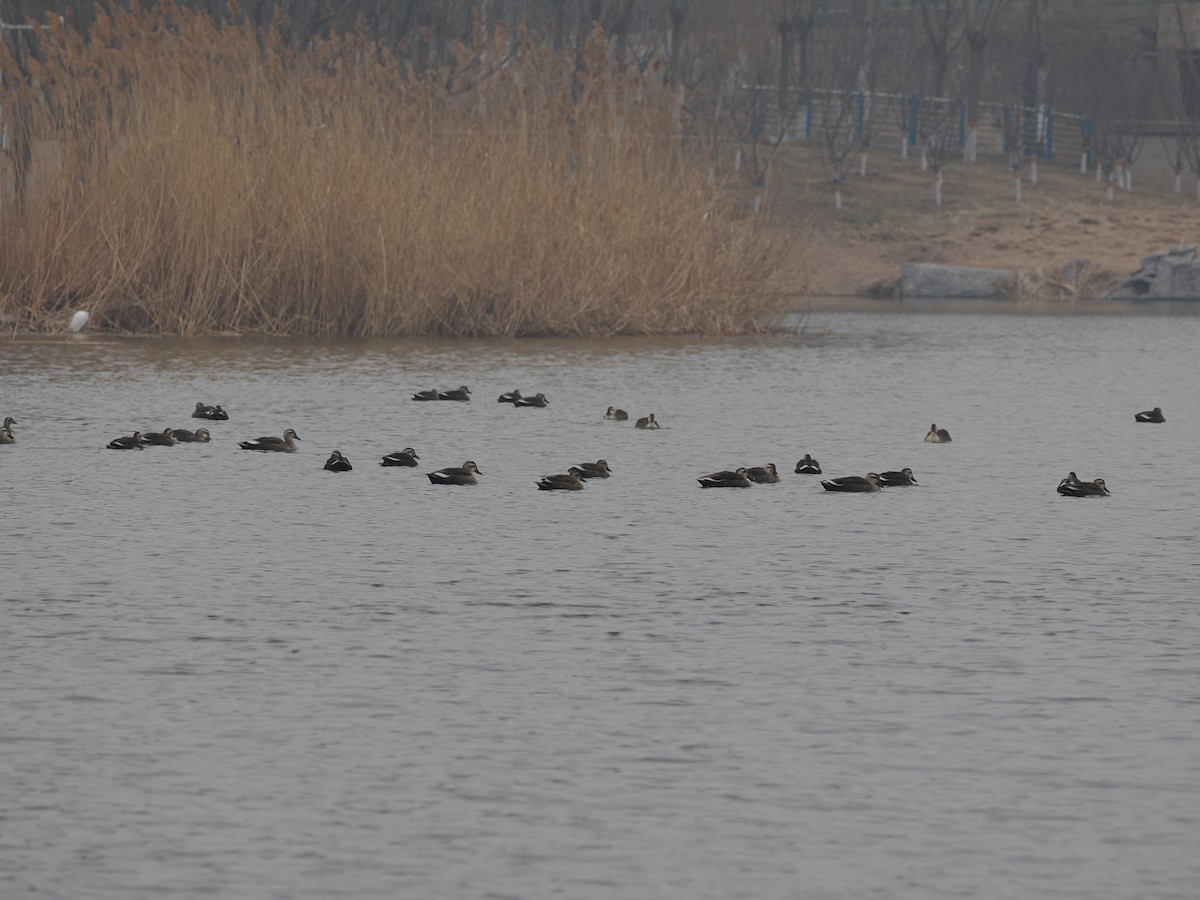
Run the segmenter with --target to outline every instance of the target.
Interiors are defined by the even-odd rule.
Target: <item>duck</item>
[[[635,424],[635,428],[646,430],[659,429],[661,426],[657,421],[653,412],[649,416],[638,419]]]
[[[197,402],[191,416],[193,418],[208,419],[210,414],[215,408],[201,402]]]
[[[11,416],[6,416],[3,423],[0,427],[4,428],[10,431],[13,425],[18,424],[16,420]]]
[[[539,393],[532,397],[524,397],[520,398],[514,402],[514,406],[521,407],[526,407],[545,408],[550,403],[543,393]]]
[[[578,475],[570,473],[545,476],[536,483],[539,490],[581,490],[584,486],[584,480]]]
[[[414,449],[410,447],[407,447],[402,450],[391,453],[382,457],[381,466],[393,466],[416,467],[418,463],[419,457]]]
[[[174,436],[172,428],[166,428],[161,432],[149,432],[142,435],[143,444],[147,445],[170,446],[174,445],[179,442]]]
[[[457,389],[439,392],[437,399],[444,401],[468,402],[470,399],[470,391],[466,384]]]
[[[826,491],[843,492],[877,492],[881,490],[881,485],[879,475],[875,473],[869,473],[865,476],[847,476],[821,481],[821,485]]]
[[[1110,494],[1103,479],[1096,479],[1092,481],[1077,481],[1072,484],[1060,483],[1058,490],[1061,495],[1078,497],[1095,496],[1109,496]]]
[[[777,483],[781,480],[776,467],[775,463],[769,463],[764,466],[758,467],[751,467],[746,470],[747,477],[753,482],[762,484]]]
[[[265,436],[252,440],[240,441],[239,445],[242,449],[272,452],[281,452],[294,453],[296,449],[294,442],[301,440],[293,429],[289,428],[284,432],[283,437]]]
[[[734,471],[725,470],[711,473],[698,479],[702,488],[736,487],[741,488],[751,487],[753,483],[748,476],[748,470],[744,468],[739,468]]]
[[[229,414],[219,405],[215,405],[217,406],[211,407],[206,417],[208,420],[219,421],[225,421],[229,419]]]
[[[879,474],[879,481],[882,486],[908,486],[910,485],[919,486],[917,481],[911,468],[905,467],[898,471],[887,471]]]
[[[1064,495],[1073,493],[1074,487],[1081,483],[1074,471],[1072,471],[1060,481],[1057,487],[1057,492]]]
[[[412,400],[424,402],[429,401],[435,401],[440,399],[438,390],[435,389],[431,390],[426,390],[417,392],[412,395]]]
[[[144,442],[142,432],[134,432],[132,436],[119,437],[111,441],[107,444],[107,449],[122,450],[142,450]]]
[[[935,424],[931,424],[930,429],[924,438],[924,442],[935,443],[940,443],[951,442],[951,437],[947,429],[939,429]]]
[[[503,403],[510,403],[515,404],[517,401],[522,399],[522,395],[519,389],[515,389],[512,391],[499,395],[498,402]]]
[[[352,466],[350,462],[340,451],[335,449],[324,465],[324,471],[341,472],[345,472],[352,471]]]
[[[604,416],[604,420],[619,421],[627,421],[629,417],[627,411],[610,406]]]
[[[461,467],[444,468],[427,474],[431,484],[454,485],[474,485],[478,483],[475,476],[482,474],[474,461],[465,461]]]
[[[200,442],[202,443],[210,441],[210,434],[207,428],[202,427],[193,431],[185,429],[172,429],[172,436],[179,442]]]
[[[585,480],[593,478],[609,478],[611,475],[611,470],[607,461],[603,459],[599,459],[595,463],[585,462],[569,468],[568,472]]]
[[[0,445],[10,445],[15,443],[15,438],[10,427],[5,426],[0,428]]]
[[[811,457],[811,455],[806,453],[804,457],[796,463],[795,474],[822,474],[822,470],[818,461]]]
[[[1151,410],[1140,412],[1135,414],[1135,421],[1141,423],[1164,423],[1165,421],[1162,411],[1158,406]]]

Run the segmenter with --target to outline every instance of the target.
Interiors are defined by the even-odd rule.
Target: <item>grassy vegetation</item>
[[[936,208],[931,174],[920,170],[917,153],[902,161],[895,145],[873,147],[866,178],[853,167],[842,189],[844,209],[835,211],[828,172],[815,145],[791,144],[776,156],[771,172],[769,226],[788,233],[799,225],[807,229],[807,258],[798,262],[789,257],[777,273],[779,287],[813,295],[852,295],[897,291],[903,265],[908,261],[1018,269],[1022,300],[1071,303],[1099,296],[1137,268],[1142,257],[1169,246],[1195,242],[1200,207],[1190,183],[1177,195],[1168,183],[1141,174],[1133,192],[1117,190],[1111,203],[1104,186],[1079,171],[1077,157],[1041,165],[1036,187],[1025,170],[1021,201],[1015,198],[1014,179],[1002,157],[981,155],[975,165],[954,161],[945,169],[944,207]],[[1064,265],[1080,258],[1091,261],[1086,268],[1065,276]]]
[[[403,60],[355,35],[297,49],[286,41],[286,22],[257,37],[249,28],[160,5],[156,11],[103,17],[87,38],[57,24],[42,39],[45,63],[30,62],[33,79],[23,79],[12,58],[0,59],[4,74],[0,104],[30,113],[34,152],[23,204],[8,203],[0,221],[0,317],[28,328],[48,328],[84,307],[100,325],[125,332],[187,334],[222,332],[318,335],[572,335],[735,332],[749,329],[775,311],[765,287],[775,252],[683,152],[672,128],[670,98],[650,80],[615,70],[597,34],[580,60],[552,52],[525,34],[504,32],[456,48],[454,64],[438,63],[430,47],[415,43]]]

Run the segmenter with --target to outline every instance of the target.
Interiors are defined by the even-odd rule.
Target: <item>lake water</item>
[[[15,416],[17,444],[0,448],[4,530],[0,545],[0,898],[787,898],[1195,898],[1200,880],[1200,559],[1197,542],[1200,317],[816,314],[802,336],[713,340],[473,343],[215,340],[0,343],[0,416]],[[114,453],[105,442],[136,430],[188,427],[197,400],[227,408],[209,443]],[[912,466],[921,486],[867,495],[833,494],[791,469],[809,451],[831,477]],[[715,469],[777,462],[784,481],[747,490],[701,490],[695,478]],[[535,479],[603,456],[615,475],[580,492],[537,492]],[[244,453],[236,442],[293,427],[303,439],[296,455]],[[472,458],[480,465],[479,486],[433,487],[423,473]],[[1108,481],[1110,498],[1059,498],[1054,488],[1067,471]],[[472,403],[411,403],[411,392],[467,384]],[[601,419],[609,404],[661,419],[657,433]],[[549,409],[515,409],[494,399],[512,388],[549,395]],[[378,457],[410,444],[422,455],[419,469],[380,468]],[[350,474],[321,471],[335,447],[356,465]],[[1161,405],[1166,425],[1135,425],[1134,412]],[[931,421],[952,431],[951,445],[922,443]]]

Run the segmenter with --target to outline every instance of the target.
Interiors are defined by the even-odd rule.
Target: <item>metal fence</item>
[[[883,92],[819,90],[789,92],[786,116],[779,113],[778,88],[770,85],[750,85],[742,88],[754,95],[754,103],[764,113],[756,118],[751,140],[780,141],[811,141],[820,129],[820,105],[838,99],[856,108],[856,134],[873,146],[899,146],[903,140],[912,148],[935,132],[951,139],[961,152],[967,148],[969,126],[965,101]],[[980,101],[978,120],[975,124],[977,154],[1004,157],[1011,154],[1036,157],[1050,163],[1079,165],[1083,156],[1087,166],[1093,165],[1093,122],[1089,117],[1056,111],[1051,106],[1031,107]],[[1159,126],[1158,133],[1168,133],[1178,126],[1171,123],[1138,123],[1137,131],[1144,134],[1149,126]]]

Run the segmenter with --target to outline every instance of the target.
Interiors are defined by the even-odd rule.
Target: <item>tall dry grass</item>
[[[396,56],[354,34],[300,50],[287,44],[283,21],[266,33],[162,5],[155,12],[113,13],[86,37],[56,25],[43,39],[46,63],[30,63],[33,79],[22,79],[11,57],[4,60],[3,104],[33,111],[34,167],[22,206],[9,203],[0,222],[0,315],[35,329],[82,307],[108,327],[129,332],[187,334],[223,332],[323,335],[574,335],[742,331],[774,312],[764,286],[773,254],[690,160],[672,131],[670,100],[650,79],[617,71],[609,62],[603,35],[593,34],[581,61],[551,51],[528,34],[504,32],[453,48],[455,60],[434,64],[433,48],[419,44]]]

